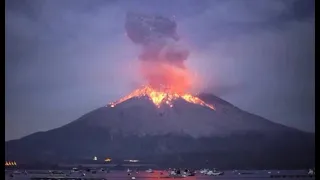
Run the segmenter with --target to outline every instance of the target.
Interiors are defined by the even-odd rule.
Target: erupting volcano
[[[189,53],[182,45],[178,43],[179,38],[176,32],[177,25],[173,18],[166,18],[159,16],[150,16],[128,12],[125,26],[128,37],[136,44],[142,47],[142,51],[139,58],[141,64],[140,72],[147,82],[149,84],[135,91],[115,102],[109,104],[112,107],[129,99],[136,97],[146,96],[159,108],[163,103],[173,108],[173,101],[180,98],[190,103],[201,105],[214,110],[214,106],[206,103],[197,97],[191,95],[188,91],[192,85],[192,77],[190,71],[185,66],[184,61],[188,58]]]
[[[176,32],[176,23],[173,19],[157,16],[151,16],[129,13],[125,25],[128,37],[136,44],[142,47],[142,52],[139,57],[140,72],[145,81],[145,85],[117,101],[96,109],[61,127],[44,132],[35,133],[20,139],[6,142],[6,160],[15,160],[18,164],[29,163],[40,164],[49,162],[54,164],[67,163],[75,164],[92,163],[92,157],[103,159],[110,156],[116,164],[126,159],[139,159],[142,163],[155,164],[159,167],[167,168],[172,167],[188,167],[192,168],[215,167],[230,169],[249,169],[256,168],[260,169],[277,168],[284,169],[314,167],[315,142],[313,134],[304,132],[272,122],[256,115],[244,111],[212,94],[199,93],[197,97],[190,94],[194,80],[190,71],[184,63],[189,53],[178,42],[179,38]]]
[[[209,108],[213,110],[214,110],[214,106],[206,103],[200,99],[199,98],[187,93],[181,94],[173,92],[169,90],[165,90],[161,91],[162,90],[157,90],[149,86],[146,86],[141,88],[134,91],[128,95],[115,102],[111,103],[110,104],[111,107],[115,107],[114,106],[127,100],[135,97],[139,97],[146,96],[158,107],[163,104],[170,105],[168,106],[173,107],[173,101],[179,98],[183,99],[188,102],[191,103],[201,105]]]

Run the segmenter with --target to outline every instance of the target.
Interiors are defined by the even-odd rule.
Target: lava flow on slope
[[[136,97],[142,97],[144,96],[149,98],[158,108],[163,104],[170,105],[168,106],[173,107],[173,101],[180,98],[190,103],[196,104],[207,107],[213,110],[215,110],[214,106],[206,103],[199,98],[188,93],[182,93],[184,94],[177,93],[167,90],[161,91],[151,87],[152,86],[145,86],[141,88],[134,91],[128,95],[122,98],[115,102],[110,103],[110,106],[113,107],[129,99]]]

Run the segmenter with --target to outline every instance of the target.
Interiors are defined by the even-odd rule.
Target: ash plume
[[[139,57],[142,66],[141,71],[144,77],[148,82],[149,84],[156,88],[163,87],[175,88],[178,91],[184,91],[190,84],[188,74],[184,62],[188,58],[189,52],[179,44],[179,37],[176,31],[177,25],[173,18],[168,18],[160,16],[145,15],[143,14],[129,12],[126,16],[125,27],[127,36],[136,44],[142,47],[142,51]],[[176,82],[180,80],[182,82]]]

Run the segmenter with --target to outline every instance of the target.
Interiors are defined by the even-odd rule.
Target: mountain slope
[[[86,114],[75,121],[62,127],[45,132],[36,133],[18,140],[6,142],[6,154],[8,158],[24,162],[42,161],[47,162],[80,161],[86,159],[90,159],[94,156],[103,157],[111,157],[121,159],[132,158],[147,159],[163,166],[181,165],[194,167],[207,165],[219,167],[234,168],[268,168],[300,168],[314,165],[314,134],[302,132],[298,130],[274,123],[258,116],[242,111],[224,100],[209,94],[202,94],[198,96],[206,102],[214,105],[217,110],[213,111],[205,107],[189,103],[183,100],[175,101],[173,107],[165,106],[157,108],[146,97],[130,99],[114,107],[103,107]]]

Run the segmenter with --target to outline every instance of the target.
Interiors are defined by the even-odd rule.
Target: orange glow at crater
[[[141,97],[145,96],[149,98],[158,108],[163,104],[169,105],[172,109],[173,105],[173,101],[180,98],[190,103],[197,104],[202,106],[207,107],[213,110],[215,110],[214,106],[206,103],[199,98],[188,93],[178,93],[174,92],[171,90],[157,90],[153,88],[150,86],[145,86],[141,88],[134,91],[128,95],[122,98],[115,102],[110,103],[111,108],[116,106],[116,105],[121,103],[129,99],[136,97]]]
[[[154,88],[155,89],[165,89],[165,91],[167,91],[181,94],[184,93],[190,89],[194,80],[192,75],[190,71],[181,64],[179,66],[175,66],[171,64],[163,62],[142,62],[140,67],[140,71],[143,77],[146,79],[149,86]]]

